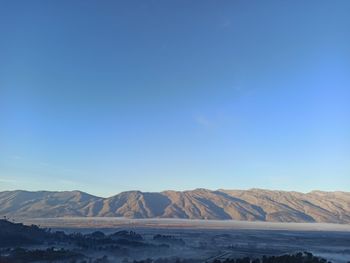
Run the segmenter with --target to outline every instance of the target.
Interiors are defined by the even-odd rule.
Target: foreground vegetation
[[[51,248],[44,250],[28,250],[21,248],[16,248],[5,256],[0,256],[0,263],[43,262],[56,262],[79,263],[111,263],[116,261],[105,256],[95,259],[88,258],[81,254],[71,251],[63,249],[56,250],[58,249]],[[248,257],[233,259],[234,258],[229,258],[222,260],[217,260],[209,261],[206,263],[332,263],[325,259],[317,257],[308,252],[304,252],[291,255],[271,256],[270,257],[264,256],[261,258],[255,258],[253,259]],[[197,263],[201,262],[197,259],[161,258],[156,259],[149,259],[137,261],[135,260],[130,262],[126,259],[122,262],[127,263]]]
[[[146,239],[138,233],[131,231],[119,231],[107,235],[99,230],[88,234],[76,233],[67,234],[62,231],[52,231],[49,229],[42,229],[35,225],[27,226],[19,223],[15,224],[6,220],[0,220],[0,263],[49,262],[88,263],[111,263],[115,262],[130,263],[201,263],[205,262],[210,263],[331,263],[325,259],[317,257],[307,252],[292,254],[285,253],[284,255],[276,256],[269,256],[234,258],[227,255],[235,255],[235,247],[229,247],[233,254],[229,254],[216,256],[206,260],[200,259],[202,257],[192,258],[188,258],[182,257],[183,248],[196,249],[200,247],[193,247],[178,236],[156,234],[151,238]],[[161,253],[167,250],[175,248],[182,253],[171,256],[169,253],[162,253],[167,256],[160,257]],[[135,257],[135,252],[152,251],[156,251],[149,256]],[[225,239],[226,235],[218,235],[219,239],[225,247]],[[132,259],[148,258],[144,260],[134,260]],[[251,255],[251,250],[249,250],[247,255]],[[212,252],[216,252],[215,248]]]

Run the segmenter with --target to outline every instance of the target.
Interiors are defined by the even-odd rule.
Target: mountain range
[[[314,191],[306,193],[258,189],[242,190],[218,190],[196,189],[188,191],[172,191],[154,192],[128,191],[106,198],[98,197],[79,191],[67,191],[59,192],[41,191],[33,192],[17,190],[0,192],[0,215],[15,218],[41,218],[64,217],[116,217],[139,218],[168,218],[234,220],[282,222],[315,222],[338,223],[350,223],[350,192],[332,192]]]

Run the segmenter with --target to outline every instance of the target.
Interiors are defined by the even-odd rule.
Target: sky
[[[257,1],[210,1],[206,0],[180,1],[143,0],[135,1],[67,1],[27,1],[5,0],[0,2],[0,191],[17,189],[32,190],[80,190],[101,196],[110,196],[126,190],[159,191],[170,189],[185,190],[197,188],[220,189],[266,188],[307,192],[315,189],[329,191],[350,191],[350,4],[347,0],[327,1]]]

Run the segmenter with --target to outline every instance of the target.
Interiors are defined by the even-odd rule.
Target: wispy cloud
[[[18,182],[16,180],[12,179],[4,178],[0,178],[0,182],[3,183],[8,183],[12,184]]]
[[[198,116],[194,116],[196,117],[194,118],[196,123],[201,126],[208,128],[212,128],[214,125],[214,123],[206,117],[202,115]]]
[[[224,18],[220,21],[219,26],[223,28],[230,27],[232,23],[231,24],[231,19],[227,18]]]
[[[65,179],[61,179],[59,180],[58,181],[58,182],[61,186],[61,184],[71,186],[77,186],[81,185],[77,182],[70,180]]]
[[[15,160],[21,160],[22,158],[22,156],[18,155],[12,155],[11,154],[10,159]]]
[[[42,166],[50,166],[50,164],[46,162],[42,162],[42,161],[38,163]]]

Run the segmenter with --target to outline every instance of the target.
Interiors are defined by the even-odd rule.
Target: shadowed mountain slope
[[[138,191],[132,191],[124,192],[108,198],[101,198],[77,191],[65,192],[54,192],[42,191],[38,192],[18,191],[10,191],[0,192],[0,215],[18,218],[59,217],[117,217],[140,218],[170,218],[234,220],[284,222],[316,222],[339,223],[350,223],[350,193],[344,192],[328,192],[314,191],[306,194],[297,192],[273,191],[260,189],[242,190],[219,190],[213,191],[205,189],[197,189],[189,191],[166,191],[158,193],[146,193]]]
[[[48,217],[71,216],[86,216],[87,207],[88,207],[90,203],[100,199],[100,198],[78,191],[51,192],[47,191],[30,192],[28,191],[6,191],[4,192],[0,192],[0,215],[4,216],[25,217]]]

